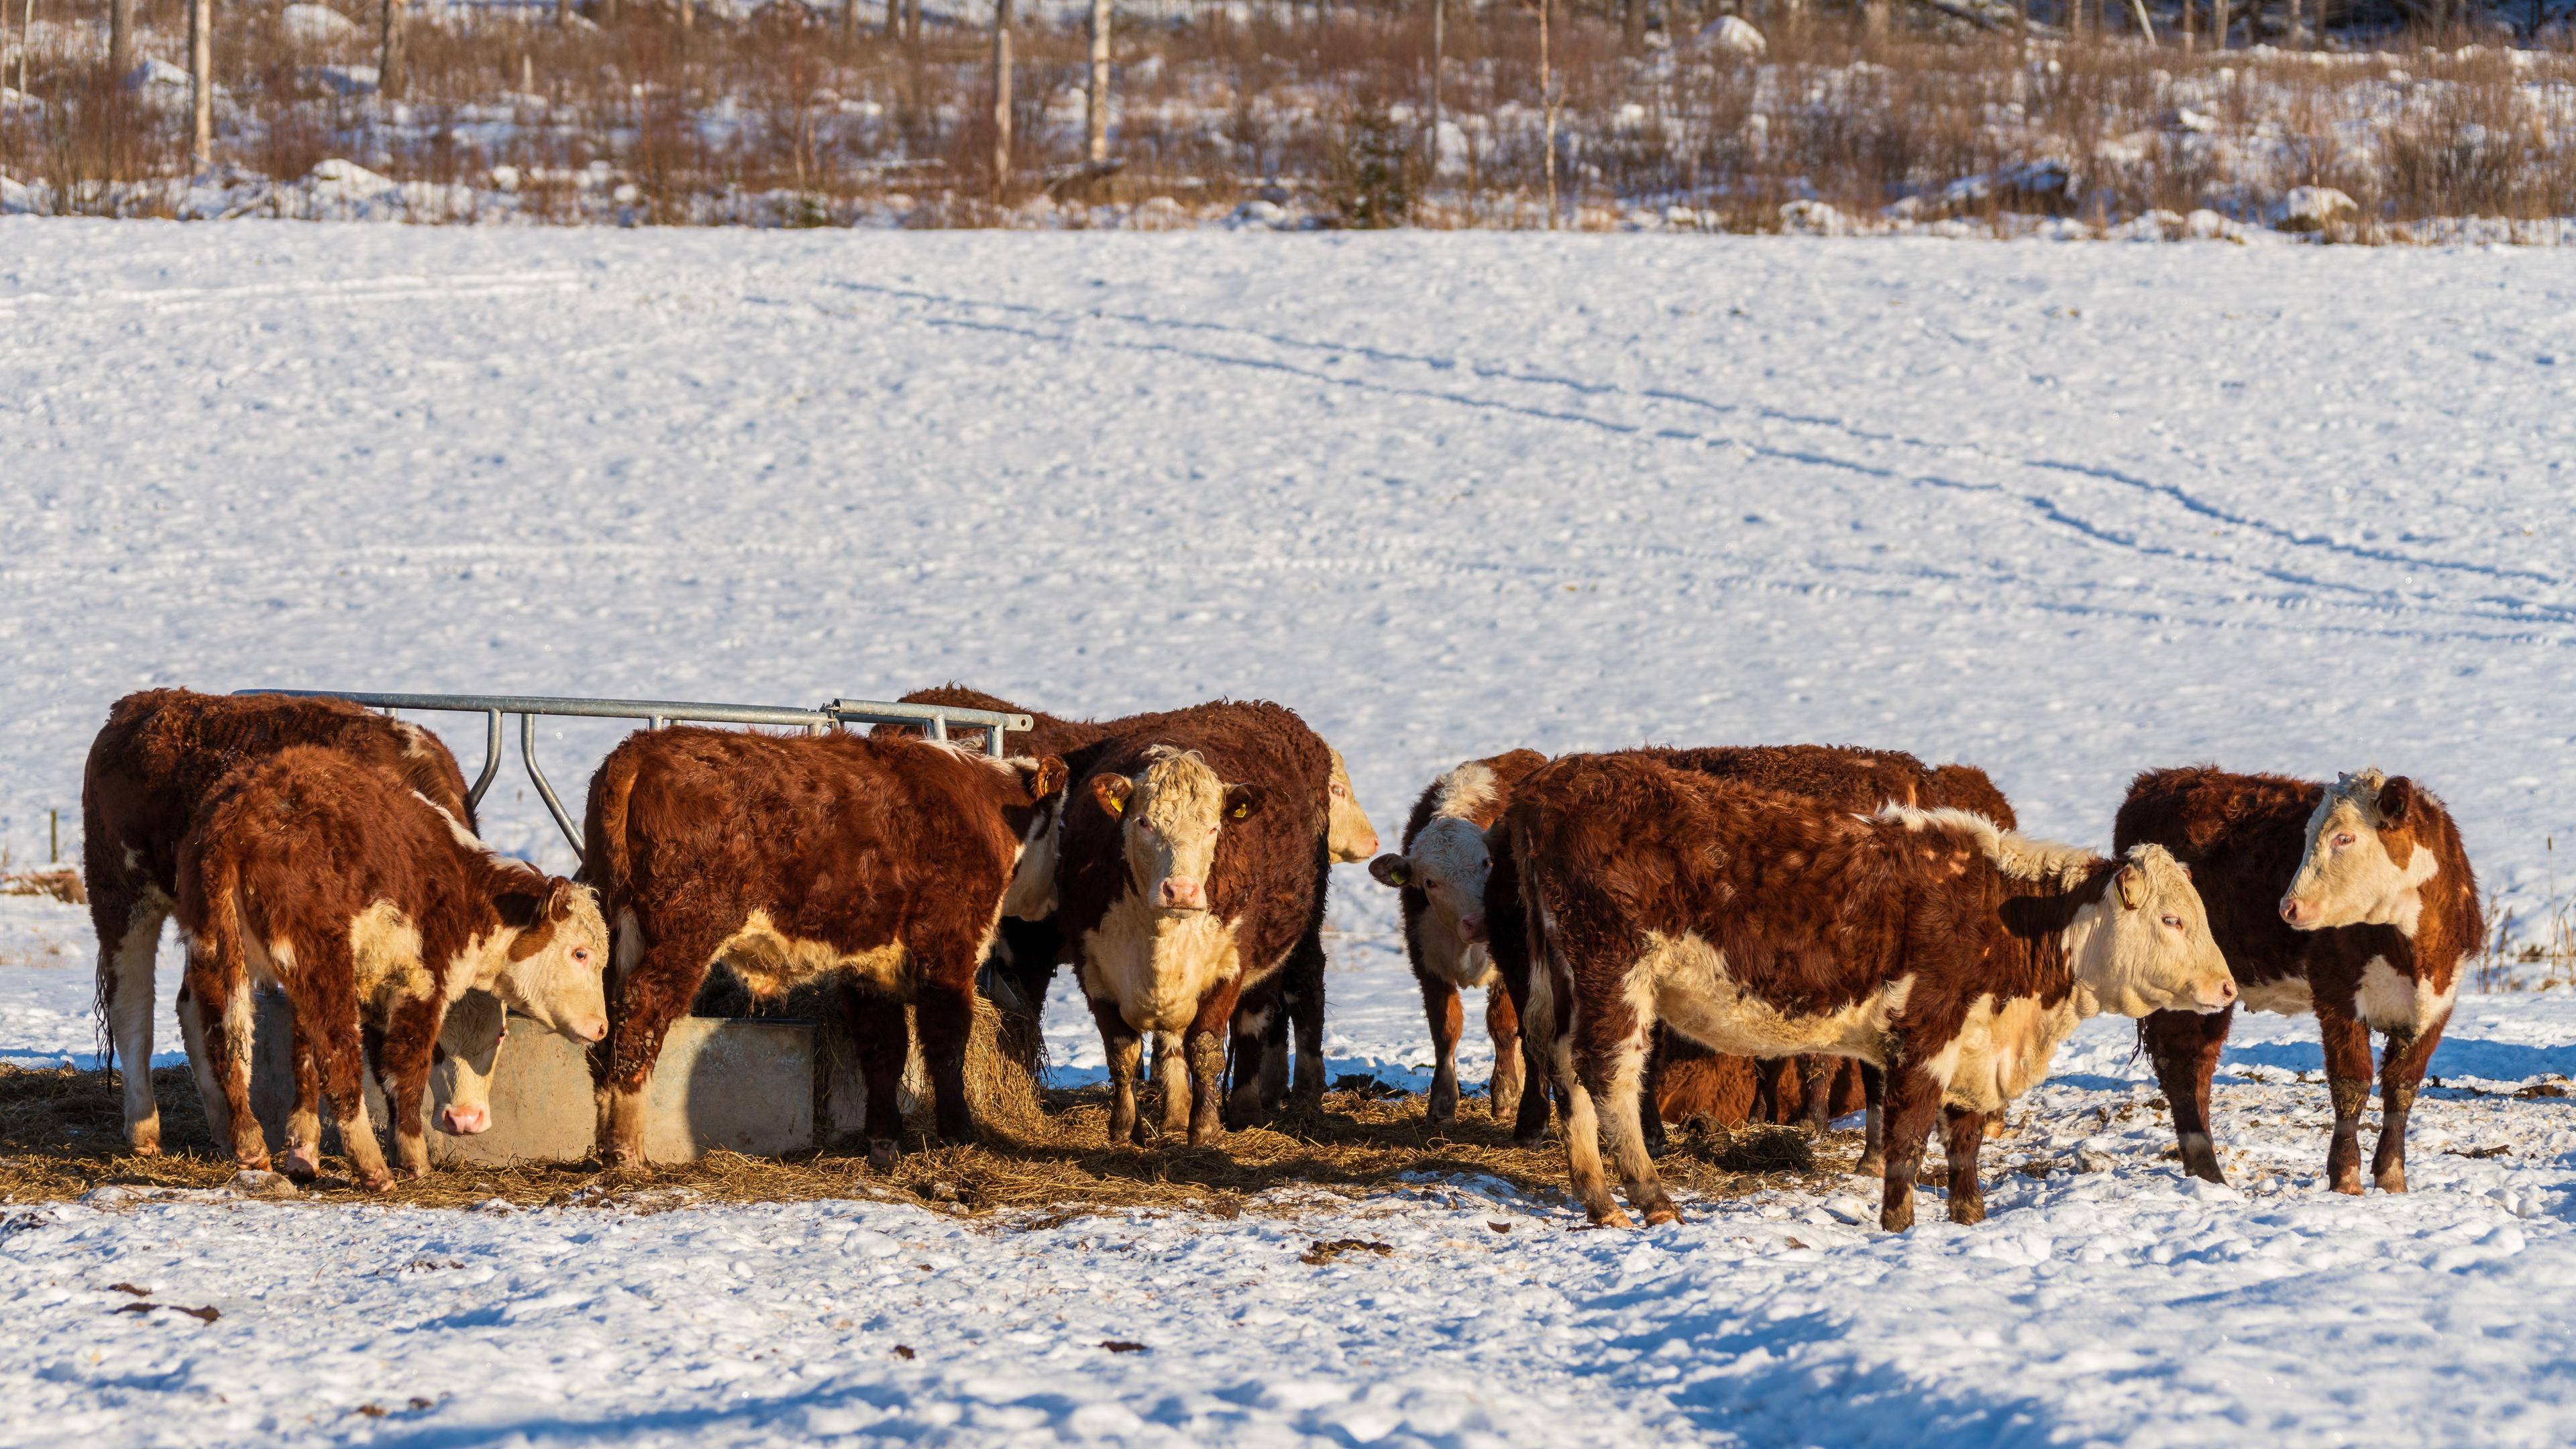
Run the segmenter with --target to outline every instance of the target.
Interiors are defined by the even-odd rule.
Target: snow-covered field
[[[1849,739],[1986,765],[2037,833],[2098,842],[2134,769],[2197,759],[2318,774],[2375,762],[2439,790],[2525,935],[2549,913],[2576,743],[2560,704],[2576,613],[2568,545],[2576,263],[2549,252],[2011,246],[1623,238],[556,233],[31,222],[0,220],[0,645],[14,669],[0,752],[0,845],[41,862],[48,807],[75,815],[82,750],[109,700],[148,683],[619,694],[803,704],[957,678],[1056,710],[1106,713],[1227,693],[1288,701],[1342,747],[1383,830],[1442,765],[1518,743],[1559,750],[1655,741]],[[0,1443],[1074,1441],[1199,1444],[2565,1442],[2576,1436],[2574,1100],[2508,1094],[2576,1071],[2576,1002],[2554,992],[2465,997],[2415,1125],[2411,1196],[2337,1199],[2319,1186],[2328,1111],[2312,1024],[2251,1017],[2232,1044],[2218,1104],[2236,1190],[2181,1181],[2124,1022],[2087,1027],[1989,1156],[1991,1222],[1888,1238],[1867,1225],[1870,1188],[1702,1204],[1677,1231],[1578,1234],[1564,1205],[1474,1180],[1289,1216],[1114,1215],[1032,1230],[879,1204],[476,1214],[144,1200],[0,1209]],[[1410,1081],[1428,1049],[1384,894],[1351,869],[1336,878],[1333,1066]],[[0,898],[0,1060],[37,1064],[89,1051],[84,917],[52,902]],[[514,773],[493,794],[494,839],[561,867],[569,857]],[[614,731],[567,726],[544,759],[573,790]],[[1070,1073],[1097,1066],[1098,1045],[1059,998],[1053,1058]],[[121,1281],[219,1318],[122,1313]],[[1344,1236],[1393,1248],[1310,1267],[1307,1244]]]

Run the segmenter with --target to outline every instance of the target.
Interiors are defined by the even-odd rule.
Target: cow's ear
[[[2416,791],[2410,778],[2401,776],[2385,781],[2379,794],[2378,807],[2385,824],[2401,826],[2405,824]]]
[[[1250,784],[1236,784],[1227,787],[1223,804],[1223,817],[1228,822],[1241,822],[1260,812],[1266,797],[1259,786]]]
[[[514,887],[499,892],[494,899],[494,906],[504,925],[516,930],[524,930],[536,924],[541,917],[546,905],[546,899],[535,891]]]
[[[1370,862],[1369,872],[1377,881],[1387,886],[1401,889],[1413,883],[1413,877],[1410,863],[1403,855],[1390,853],[1378,856]]]
[[[2145,904],[2148,893],[2148,883],[2144,873],[2135,864],[2123,864],[2116,873],[2114,882],[2120,902],[2125,909],[2136,910]]]
[[[1093,777],[1091,787],[1093,797],[1102,809],[1112,817],[1122,816],[1133,791],[1133,781],[1128,777],[1109,772]]]
[[[571,882],[562,878],[553,878],[543,906],[543,916],[547,919],[560,919],[571,911],[573,903],[573,892],[575,888]]]
[[[1033,767],[1024,772],[1024,784],[1031,803],[1043,801],[1061,791],[1067,783],[1067,768],[1060,756],[1046,755],[1037,759]]]

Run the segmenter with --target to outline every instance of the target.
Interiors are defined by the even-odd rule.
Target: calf
[[[813,979],[836,975],[867,1091],[864,1131],[872,1164],[891,1167],[901,1126],[896,1093],[910,1043],[903,1006],[913,1006],[942,1139],[959,1146],[976,1138],[965,1069],[978,970],[1005,912],[1043,915],[1054,798],[1066,779],[1059,757],[1002,759],[910,737],[778,736],[699,728],[671,728],[634,734],[610,753],[592,780],[585,815],[585,862],[617,934],[609,1046],[593,1058],[601,1105],[600,1154],[611,1167],[643,1166],[643,1095],[670,1025],[687,1010],[718,959],[759,996],[777,995]]]
[[[2027,839],[1967,811],[1891,808],[1873,819],[1634,756],[1576,756],[1554,762],[1523,781],[1503,819],[1505,849],[1515,862],[1535,980],[1565,1017],[1553,1050],[1569,1101],[1566,1139],[1572,1184],[1595,1222],[1626,1224],[1604,1181],[1593,1117],[1598,1097],[1629,1198],[1653,1223],[1677,1216],[1647,1156],[1638,1109],[1644,1062],[1658,1022],[1716,1050],[1763,1057],[1819,1052],[1858,1057],[1885,1070],[1889,1130],[1881,1225],[1899,1231],[1913,1223],[1912,1190],[1926,1136],[1946,1104],[1951,1219],[1968,1224],[1984,1217],[1976,1169],[1986,1117],[2044,1077],[2055,1047],[2084,1018],[2102,1011],[2221,1010],[2236,994],[2187,875],[2161,847],[2140,846],[2121,861]]]
[[[474,828],[465,782],[453,756],[433,734],[345,701],[297,697],[208,695],[181,689],[157,689],[128,695],[114,704],[87,757],[83,781],[84,881],[99,947],[96,998],[104,1034],[102,1060],[123,1063],[126,1137],[138,1156],[160,1151],[160,1121],[150,1082],[157,946],[175,898],[180,842],[217,785],[236,769],[296,745],[326,747],[383,772]],[[208,1118],[219,1141],[230,1137],[223,1094],[210,1074],[196,1031],[199,1015],[183,1003],[177,1015]],[[314,1085],[310,1073],[299,1069],[299,1123],[312,1119]],[[468,1035],[445,1049],[470,1055],[487,1054],[492,1041]],[[470,1088],[460,1106],[489,1115]]]
[[[1233,1026],[1236,1057],[1258,1060],[1262,1039],[1235,1016],[1237,1005],[1276,977],[1301,942],[1316,934],[1327,867],[1329,749],[1291,710],[1267,703],[1218,703],[1158,716],[1103,743],[1067,797],[1060,828],[1056,872],[1057,919],[1079,961],[1078,977],[1101,1029],[1115,1090],[1111,1136],[1143,1138],[1134,1095],[1143,1034],[1180,1038],[1181,1053],[1158,1048],[1165,1132],[1205,1146],[1220,1137],[1226,1030]],[[1238,1070],[1234,1105],[1238,1118],[1258,1111],[1257,1074]]]
[[[456,817],[377,769],[330,748],[297,745],[241,769],[212,793],[181,842],[175,911],[190,944],[187,978],[236,1159],[246,1168],[266,1168],[269,1156],[248,1101],[253,984],[281,988],[292,1011],[301,1056],[308,1050],[362,1181],[379,1191],[393,1181],[368,1120],[362,1092],[366,1036],[374,1033],[401,1164],[415,1178],[429,1170],[420,1109],[448,1004],[468,988],[484,990],[575,1040],[596,1041],[607,1033],[601,978],[608,941],[590,892],[488,852]],[[292,1161],[301,1144],[290,1143],[290,1165],[309,1175],[319,1164]]]
[[[1639,753],[1677,768],[1800,796],[1824,806],[1868,814],[1886,805],[1959,809],[1983,816],[2007,830],[2017,829],[2017,818],[2005,796],[1981,769],[1956,763],[1929,768],[1912,753],[1849,746],[1789,745],[1646,749]],[[1864,1062],[1854,1067],[1834,1057],[1812,1053],[1794,1062],[1800,1118],[1810,1131],[1821,1135],[1835,1115],[1836,1079],[1856,1072],[1865,1115],[1864,1150],[1855,1170],[1866,1176],[1883,1172],[1882,1082],[1876,1068]],[[1659,1052],[1685,1080],[1667,1084],[1659,1071],[1650,1078],[1658,1110],[1647,1122],[1649,1144],[1661,1150],[1661,1103],[1668,1094],[1687,1102],[1703,1090],[1688,1077],[1716,1068],[1714,1058]],[[1783,1120],[1777,1070],[1766,1064],[1756,1075],[1773,1079],[1765,1097],[1777,1120]]]
[[[1480,987],[1487,991],[1485,1021],[1496,1059],[1489,1083],[1489,1106],[1497,1122],[1520,1115],[1525,1077],[1518,1016],[1488,951],[1484,893],[1490,862],[1484,834],[1500,817],[1517,782],[1547,761],[1537,750],[1517,749],[1501,755],[1462,763],[1435,779],[1415,802],[1401,839],[1402,851],[1377,857],[1369,867],[1375,880],[1399,890],[1401,925],[1408,957],[1421,992],[1435,1053],[1434,1077],[1426,1107],[1427,1120],[1438,1125],[1454,1120],[1459,1100],[1455,1057],[1464,1026],[1460,990]],[[1545,1127],[1544,1097],[1537,1099],[1540,1131]]]
[[[2462,958],[2478,949],[2484,932],[2473,871],[2453,821],[2440,801],[2408,779],[2370,770],[2340,777],[2333,788],[2273,775],[2243,775],[2196,767],[2145,772],[2134,780],[2115,820],[2115,842],[2159,844],[2194,871],[2217,939],[2250,1010],[2317,1015],[2335,1119],[2327,1167],[2335,1191],[2361,1193],[2358,1134],[2372,1075],[2371,1030],[2386,1034],[2380,1065],[2384,1126],[2373,1159],[2373,1178],[2384,1191],[2405,1191],[2405,1141],[2409,1111],[2452,1008]],[[2215,1183],[2224,1181],[2211,1136],[2210,1085],[2233,1012],[2205,1016],[2157,1013],[2140,1030],[2172,1109],[2184,1170]]]
[[[1319,1108],[1324,1085],[1322,1038],[1325,1010],[1324,896],[1320,891],[1311,906],[1309,926],[1278,973],[1250,985],[1231,1024],[1233,1093],[1227,1111],[1232,1126],[1250,1125],[1289,1096],[1290,1035],[1295,1037],[1295,1097],[1305,1110]],[[1029,714],[1033,729],[1006,732],[1006,749],[1062,754],[1075,777],[1084,773],[1104,740],[1149,736],[1170,715],[1152,712],[1109,721],[1075,720],[1036,711],[981,691],[952,684],[907,693],[903,702],[941,704]],[[1041,1011],[1056,965],[1067,956],[1067,941],[1051,917],[1040,921],[1006,920],[993,954],[996,973],[1026,1005],[1031,1018],[1025,1039],[1035,1043],[1034,1017]],[[1355,796],[1342,755],[1327,746],[1331,767],[1325,787],[1326,847],[1332,863],[1366,860],[1377,852],[1378,836]],[[1177,1035],[1156,1035],[1157,1071],[1174,1080],[1183,1060]],[[879,732],[915,733],[914,726],[879,726]],[[981,729],[959,732],[959,738],[985,739]]]

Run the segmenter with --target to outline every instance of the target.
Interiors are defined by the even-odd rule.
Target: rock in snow
[[[2348,194],[2330,187],[2302,186],[2291,190],[2283,199],[2278,227],[2283,231],[2304,233],[2320,231],[2332,226],[2347,223],[2358,217],[2358,206]]]
[[[1739,16],[1728,15],[1710,23],[1701,30],[1699,37],[1701,45],[1749,58],[1759,58],[1767,54],[1767,42],[1761,31]]]

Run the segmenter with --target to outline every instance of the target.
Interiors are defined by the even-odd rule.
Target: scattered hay
[[[0,896],[44,896],[72,905],[88,905],[88,898],[79,871],[69,867],[0,874]]]
[[[1053,1227],[1093,1213],[1147,1209],[1236,1218],[1244,1213],[1291,1214],[1318,1204],[1438,1191],[1446,1180],[1475,1177],[1553,1202],[1564,1200],[1562,1149],[1513,1147],[1508,1130],[1473,1109],[1444,1129],[1428,1125],[1420,1097],[1334,1092],[1318,1114],[1228,1133],[1222,1148],[1111,1143],[1105,1086],[1032,1097],[1033,1132],[986,1117],[987,1141],[975,1147],[925,1147],[916,1135],[890,1172],[872,1172],[857,1147],[763,1159],[722,1152],[644,1172],[610,1173],[584,1163],[445,1168],[379,1195],[360,1190],[343,1159],[325,1158],[325,1175],[296,1200],[492,1210],[592,1206],[650,1213],[705,1203],[866,1199],[908,1202],[969,1218],[998,1217],[1018,1228]],[[72,1200],[103,1186],[213,1190],[230,1186],[237,1168],[207,1134],[186,1070],[168,1067],[153,1074],[163,1109],[164,1155],[138,1158],[125,1151],[117,1081],[109,1072],[0,1067],[0,1202]],[[1777,1186],[1821,1190],[1842,1184],[1819,1167],[1809,1140],[1792,1129],[1749,1128],[1721,1134],[1679,1129],[1658,1168],[1668,1187],[1703,1197],[1735,1197]],[[1859,1148],[1857,1132],[1826,1139],[1837,1168],[1847,1171]]]

